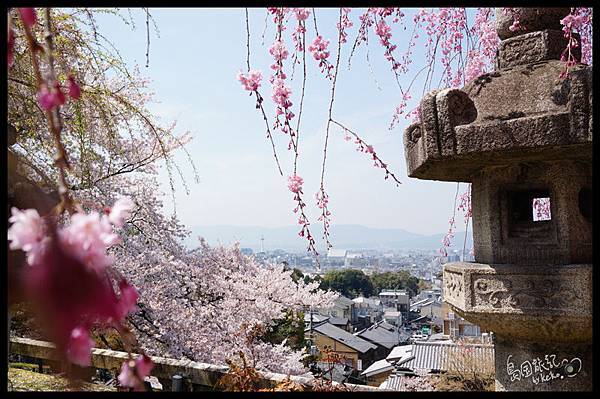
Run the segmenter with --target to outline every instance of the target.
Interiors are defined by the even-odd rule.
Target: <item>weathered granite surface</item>
[[[562,26],[559,21],[570,13],[570,7],[555,8],[546,7],[542,8],[518,8],[520,16],[519,20],[522,29],[513,31],[508,28],[513,24],[513,16],[503,12],[502,8],[495,8],[496,24],[496,30],[501,40],[503,40],[527,33],[547,29],[561,30]]]
[[[405,154],[409,176],[421,179],[470,182],[481,167],[526,161],[536,161],[566,159],[591,159],[592,67],[581,65],[573,68],[565,80],[558,78],[565,65],[559,60],[550,60],[482,75],[462,89],[446,89],[429,93],[421,100],[420,123],[411,124],[404,132]]]
[[[497,31],[502,40],[496,60],[496,71],[480,76],[461,89],[436,90],[423,97],[420,106],[420,121],[408,127],[404,135],[405,154],[409,176],[421,179],[472,182],[471,194],[475,263],[457,262],[443,265],[444,299],[461,317],[494,333],[496,350],[496,389],[514,391],[588,391],[592,389],[592,143],[593,136],[592,99],[592,67],[580,64],[571,68],[565,79],[561,75],[566,65],[559,60],[566,43],[561,31],[560,19],[569,13],[569,8],[520,8],[521,23],[527,29],[511,32],[512,16],[498,15]],[[549,200],[549,217],[534,219],[533,199]]]
[[[497,63],[498,68],[502,70],[519,65],[533,64],[538,62],[560,58],[568,43],[568,39],[564,37],[564,32],[560,30],[542,30],[521,35],[505,40],[500,43]],[[572,49],[572,56],[577,60],[581,60],[581,47]],[[579,42],[580,38],[577,33],[573,33],[573,37]]]
[[[444,266],[443,277],[444,300],[459,314],[466,319],[500,336],[509,336],[520,341],[576,343],[588,342],[592,337],[592,264],[554,266],[530,266],[503,264],[487,264],[464,262],[453,262]]]
[[[472,197],[473,231],[475,261],[483,263],[496,263],[552,265],[578,263],[591,263],[593,254],[592,239],[591,205],[592,171],[591,161],[577,161],[561,160],[556,161],[516,163],[503,166],[482,168],[472,180]],[[533,221],[531,210],[533,198],[551,198],[551,220],[543,221]],[[530,211],[522,219],[515,214],[523,204]]]

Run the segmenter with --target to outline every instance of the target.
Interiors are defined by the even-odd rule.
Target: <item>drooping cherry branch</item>
[[[478,8],[471,24],[465,8],[423,9],[416,11],[412,19],[413,24],[406,51],[399,58],[396,54],[397,45],[392,42],[392,25],[397,24],[406,29],[403,10],[396,7],[370,7],[358,17],[360,24],[348,60],[349,69],[355,51],[362,42],[366,43],[367,61],[372,72],[368,58],[368,36],[371,28],[377,36],[400,92],[400,103],[396,106],[390,126],[390,130],[399,123],[400,115],[417,119],[419,115],[419,106],[405,113],[409,102],[412,98],[411,91],[419,75],[426,71],[423,91],[434,89],[433,80],[439,76],[438,86],[458,87],[493,69],[499,41],[491,8]],[[329,197],[325,189],[324,179],[329,133],[332,123],[341,128],[351,140],[353,135],[359,151],[370,154],[376,167],[383,168],[386,172],[385,179],[391,177],[397,184],[401,183],[368,143],[333,117],[333,106],[339,69],[339,60],[342,44],[347,42],[347,31],[353,24],[349,17],[351,9],[341,7],[336,25],[338,29],[338,50],[335,64],[330,62],[329,40],[320,35],[315,9],[312,9],[315,38],[308,47],[322,74],[332,82],[324,146],[320,188],[315,197],[321,212],[319,220],[323,222],[324,230],[323,239],[330,248],[329,231],[331,213],[328,209]],[[276,108],[275,128],[290,136],[288,148],[294,151],[294,174],[288,177],[288,181],[300,181],[297,172],[299,119],[295,132],[288,123],[295,116],[291,111],[291,89],[284,84],[283,62],[288,55],[283,42],[285,15],[296,15],[296,27],[291,36],[295,46],[293,65],[299,62],[299,50],[306,51],[306,20],[312,12],[305,8],[274,8],[268,8],[268,14],[272,14],[276,30],[276,39],[269,51],[276,61],[271,67],[275,72],[271,79],[274,94],[273,98]],[[582,34],[583,60],[591,50],[590,39],[591,9],[574,8],[570,15],[561,21],[569,44],[564,54],[567,69],[574,64],[572,49],[579,44],[575,41],[571,32],[575,30]],[[426,63],[412,78],[406,86],[400,80],[401,76],[409,73],[414,58],[413,54],[420,32],[425,32]],[[512,30],[521,30],[519,9],[505,8],[503,12],[511,14],[513,18]],[[296,212],[304,209],[301,190],[294,195],[297,202]],[[306,79],[306,64],[304,70],[299,116],[302,112]],[[308,219],[301,217],[302,223],[308,223]],[[451,234],[454,227],[453,221],[449,229]],[[437,64],[441,64],[441,70],[436,71]]]
[[[45,48],[37,42],[33,31],[38,27],[37,12],[32,8],[19,8],[18,12],[27,42],[37,86],[37,103],[45,112],[48,128],[53,138],[56,151],[55,164],[59,171],[58,180],[60,199],[53,215],[41,217],[36,209],[19,210],[13,207],[9,221],[12,225],[8,230],[9,249],[24,251],[29,267],[24,270],[23,291],[36,307],[41,320],[65,360],[69,372],[71,363],[83,366],[90,366],[93,341],[90,336],[90,329],[96,324],[112,326],[119,332],[128,352],[128,360],[124,362],[119,377],[120,384],[143,391],[143,379],[153,367],[152,361],[145,354],[134,360],[131,353],[135,339],[124,324],[126,317],[135,309],[138,296],[137,290],[112,268],[114,260],[108,253],[108,248],[120,242],[121,237],[113,231],[121,228],[130,217],[134,204],[129,198],[121,198],[102,215],[94,211],[88,214],[71,197],[66,179],[66,171],[71,168],[61,136],[63,125],[59,108],[67,102],[54,68],[54,32],[52,24],[52,10],[46,7],[44,26]],[[68,77],[68,93],[72,102],[79,99],[81,90],[70,73]],[[57,221],[66,211],[70,214],[67,227],[59,227]],[[45,54],[46,65],[44,77],[38,58],[39,51]],[[118,286],[120,295],[115,294],[114,286]],[[11,66],[13,61],[10,56],[7,63]],[[11,22],[8,30],[14,29]],[[9,37],[14,36],[14,32],[9,32]],[[9,55],[14,50],[9,47]]]

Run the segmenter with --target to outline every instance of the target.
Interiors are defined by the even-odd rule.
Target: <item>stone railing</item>
[[[161,383],[164,390],[171,390],[173,376],[177,375],[183,377],[186,386],[196,391],[214,390],[217,383],[221,378],[228,373],[229,368],[225,366],[153,356],[154,367],[150,375],[156,377]],[[10,337],[10,353],[45,361],[54,362],[58,360],[58,354],[54,345],[49,342],[17,337]],[[126,352],[95,348],[92,351],[92,364],[90,369],[104,369],[116,372],[120,369],[123,362],[129,356]],[[262,379],[259,384],[264,388],[272,388],[284,380],[288,379],[309,389],[317,383],[314,378],[295,376],[288,376],[283,374],[264,372],[260,372]],[[364,385],[344,384],[350,391],[379,391],[378,388]],[[140,355],[134,354],[134,358]],[[334,381],[334,385],[339,384]]]

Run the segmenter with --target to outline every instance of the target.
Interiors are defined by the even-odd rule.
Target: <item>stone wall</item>
[[[229,368],[225,366],[160,357],[151,357],[154,365],[151,375],[159,379],[165,390],[169,390],[171,377],[176,374],[183,376],[186,381],[187,385],[191,384],[194,391],[213,390],[220,378],[227,374]],[[10,337],[10,353],[17,354],[50,362],[59,360],[55,345],[49,342],[17,337]],[[125,352],[94,348],[92,352],[92,369],[105,369],[118,372],[123,362],[129,356]],[[266,388],[273,388],[279,383],[287,379],[287,375],[275,373],[261,372],[262,379],[261,384]],[[302,385],[311,389],[317,382],[314,378],[295,376],[289,376],[291,381]],[[362,385],[344,384],[350,391],[378,391],[378,388]],[[134,359],[140,355],[133,354]]]

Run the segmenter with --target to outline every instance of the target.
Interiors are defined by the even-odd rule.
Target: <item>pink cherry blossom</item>
[[[27,261],[31,266],[38,260],[36,259],[42,249],[45,235],[44,223],[36,209],[29,209],[22,211],[14,207],[11,210],[12,216],[7,220],[12,224],[8,231],[9,248],[13,250],[20,249],[27,254]]]
[[[55,82],[54,87],[53,93],[54,95],[54,102],[55,106],[60,106],[66,103],[66,98],[58,82]]]
[[[113,245],[117,244],[120,240],[119,236],[114,233],[106,215],[101,216],[96,212],[91,212],[90,214],[76,213],[71,217],[71,224],[66,228],[60,231],[59,234],[61,241],[69,251],[73,255],[89,267],[97,271],[102,271],[107,267],[114,263],[114,259],[107,254],[107,247]]]
[[[117,227],[122,227],[127,219],[129,219],[136,204],[128,197],[121,197],[115,202],[108,215],[108,219],[110,223]]]
[[[287,59],[289,53],[285,46],[285,45],[281,39],[275,41],[269,50],[269,53],[273,56],[276,61],[281,61]]]
[[[118,377],[118,381],[121,386],[135,388],[139,383],[139,382],[135,374],[135,361],[129,360],[122,363],[121,371]]]
[[[376,34],[379,36],[381,44],[385,45],[389,44],[389,40],[392,36],[391,31],[391,27],[386,23],[384,19],[381,19],[377,24],[375,30]]]
[[[36,209],[26,209],[24,212],[14,207],[11,210],[12,215],[8,220],[12,225],[8,230],[8,240],[11,240],[10,249],[21,249],[26,252],[30,250],[41,242],[44,236],[43,222]]]
[[[307,19],[310,15],[311,12],[309,8],[295,8],[293,9],[295,17],[299,21],[303,21]]]
[[[123,280],[119,283],[119,287],[121,294],[118,305],[119,309],[120,319],[123,320],[128,314],[132,312],[136,309],[136,305],[139,297],[137,290],[125,280]]]
[[[297,193],[302,190],[303,179],[299,176],[294,174],[293,176],[288,176],[288,187],[292,193]]]
[[[483,74],[485,70],[486,64],[482,56],[479,52],[475,50],[470,50],[465,73],[465,81],[469,82]]]
[[[39,310],[40,319],[45,326],[44,331],[57,347],[69,360],[79,364],[88,364],[91,345],[87,329],[94,323],[117,323],[120,315],[119,311],[118,300],[107,274],[91,268],[72,254],[73,249],[65,247],[57,238],[61,235],[59,230],[58,234],[53,233],[49,235],[46,247],[35,264],[25,270],[23,281],[26,294]]]
[[[73,363],[83,367],[91,365],[91,351],[95,342],[91,338],[88,330],[80,326],[78,326],[72,330],[68,344],[67,351],[68,359]]]
[[[37,19],[37,17],[36,12],[34,8],[18,8],[21,19],[26,26],[31,27],[36,23]]]
[[[42,84],[38,92],[37,97],[39,103],[42,108],[47,111],[51,110],[58,106],[62,105],[67,101],[58,83],[55,83],[51,90],[46,84]]]
[[[330,54],[329,51],[326,51],[329,44],[329,40],[323,39],[320,35],[315,38],[313,42],[307,49],[312,53],[314,60],[321,61],[328,58]]]
[[[55,101],[53,93],[52,93],[45,84],[40,87],[40,89],[37,94],[37,100],[43,110],[48,111],[55,107]]]
[[[119,373],[118,380],[121,386],[133,388],[137,390],[143,390],[143,382],[145,377],[149,375],[154,365],[151,359],[147,355],[143,355],[134,360],[130,360],[123,362],[120,374]]]
[[[70,97],[74,99],[79,99],[80,95],[81,95],[81,91],[79,86],[72,75],[69,75],[68,78],[69,83],[68,86],[68,92]]]
[[[279,112],[282,114],[285,112],[281,110],[281,107],[286,109],[291,107],[292,103],[289,99],[292,93],[292,89],[285,85],[285,80],[281,79],[275,79],[272,86],[272,99],[280,108]]]
[[[261,71],[257,70],[250,70],[246,76],[242,72],[238,73],[237,78],[242,84],[245,90],[250,91],[256,91],[260,87],[260,83],[262,79],[262,75]]]
[[[341,24],[339,21],[336,25],[340,33],[340,39],[341,43],[346,43],[347,39],[347,34],[346,29],[351,27],[354,25],[353,24],[347,15],[351,12],[351,8],[341,8]]]

